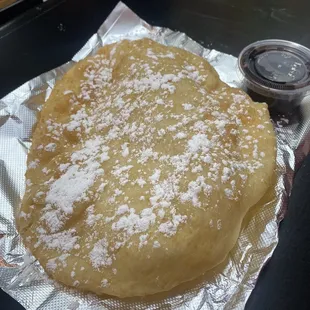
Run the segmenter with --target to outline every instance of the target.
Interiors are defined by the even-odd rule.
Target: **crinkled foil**
[[[170,292],[144,298],[136,298],[124,300],[108,297],[100,298],[91,294],[85,294],[64,287],[48,279],[41,266],[24,248],[14,222],[14,216],[23,196],[27,152],[31,144],[31,130],[36,120],[37,113],[52,91],[55,81],[64,75],[73,64],[94,52],[102,45],[124,39],[136,39],[144,37],[150,37],[158,42],[183,48],[207,59],[218,71],[222,80],[233,86],[238,86],[237,61],[235,57],[212,50],[206,49],[183,33],[173,31],[169,29],[151,26],[142,20],[127,7],[121,1],[99,29],[69,62],[27,82],[0,100],[0,179],[0,287],[28,309],[85,309],[89,310],[102,309],[158,309],[165,310],[182,309],[186,310],[211,309],[242,309],[254,287],[260,271],[273,252],[278,242],[278,224],[284,215],[292,185],[293,174],[310,150],[310,138],[308,134],[310,126],[310,105],[304,102],[298,112],[288,118],[279,116],[274,119],[278,147],[277,162],[279,171],[275,184],[259,204],[251,209],[244,221],[242,232],[233,250],[222,264],[195,281],[185,284]]]

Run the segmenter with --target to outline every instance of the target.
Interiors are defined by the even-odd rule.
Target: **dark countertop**
[[[244,46],[259,39],[276,38],[291,40],[310,47],[309,16],[310,2],[306,0],[293,1],[288,0],[165,0],[150,1],[142,0],[124,0],[126,4],[141,17],[153,25],[163,26],[185,32],[195,40],[208,47],[237,56]],[[119,1],[109,0],[89,0],[85,1],[69,0],[50,0],[37,6],[38,0],[27,1],[23,4],[0,13],[0,73],[1,79],[0,98],[24,82],[69,60],[98,28]],[[287,214],[280,228],[280,241],[272,258],[262,272],[255,289],[248,302],[246,309],[298,310],[309,309],[308,300],[310,281],[310,190],[310,157],[308,157],[296,176]],[[24,309],[0,290],[1,309]]]

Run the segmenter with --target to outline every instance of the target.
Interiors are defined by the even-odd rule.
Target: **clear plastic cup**
[[[244,48],[240,54],[238,60],[238,71],[242,87],[251,97],[255,101],[268,103],[270,111],[285,113],[293,111],[310,91],[310,50],[303,46],[293,42],[281,40],[263,40],[251,44]]]

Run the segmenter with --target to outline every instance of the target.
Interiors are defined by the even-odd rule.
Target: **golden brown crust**
[[[275,168],[275,137],[266,104],[252,102],[250,98],[240,90],[232,88],[220,81],[217,74],[207,61],[181,49],[163,46],[148,39],[134,41],[124,41],[101,48],[96,55],[79,62],[58,82],[43,109],[33,137],[33,144],[28,157],[27,186],[18,221],[24,242],[51,277],[67,285],[99,294],[109,294],[121,297],[147,295],[170,289],[183,282],[193,279],[221,262],[236,242],[244,215],[264,194],[271,184]]]
[[[2,9],[11,5],[18,0],[0,0],[0,9]]]

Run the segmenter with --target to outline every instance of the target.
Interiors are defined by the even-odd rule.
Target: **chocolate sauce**
[[[266,40],[253,43],[244,49],[239,56],[239,69],[242,76],[242,87],[250,96],[255,101],[267,103],[271,112],[290,113],[297,107],[310,89],[310,50],[298,44],[292,42],[279,40]]]

